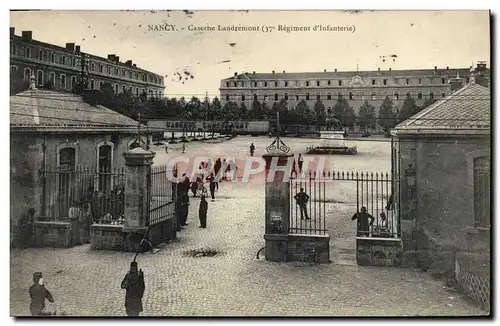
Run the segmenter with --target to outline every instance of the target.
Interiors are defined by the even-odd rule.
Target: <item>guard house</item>
[[[31,208],[36,210],[35,217],[37,221],[41,216],[50,221],[63,220],[68,217],[72,202],[79,187],[92,188],[92,191],[109,192],[119,186],[120,180],[111,176],[110,172],[125,167],[125,161],[123,155],[136,140],[138,126],[138,122],[97,104],[92,105],[83,100],[80,96],[70,93],[36,89],[33,83],[30,89],[10,97],[10,150],[11,202],[10,206],[11,222],[11,243],[17,238],[19,217]],[[86,182],[82,182],[83,174],[76,173],[80,168],[85,168]],[[69,172],[74,172],[77,178],[63,177]],[[71,241],[57,244],[53,243],[44,245],[65,246]],[[41,173],[48,170],[55,173]],[[104,169],[108,174],[101,173]]]
[[[393,157],[393,170],[399,177],[399,198],[395,198],[396,204],[400,206],[402,233],[404,253],[404,264],[416,266],[434,272],[453,274],[465,289],[477,289],[469,294],[481,302],[489,302],[489,282],[491,219],[490,201],[491,187],[491,96],[489,88],[477,84],[473,81],[396,126],[391,132],[394,138]]]

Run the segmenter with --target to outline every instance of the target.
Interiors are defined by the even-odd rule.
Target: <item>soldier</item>
[[[43,278],[41,272],[35,272],[33,275],[33,280],[34,284],[29,288],[29,293],[31,300],[30,309],[32,316],[38,316],[42,315],[45,308],[45,302],[46,298],[49,302],[53,303],[54,301],[53,297],[49,291],[45,287],[43,284]]]
[[[201,197],[199,208],[199,212],[200,228],[206,228],[206,224],[208,207],[208,201],[207,203],[206,198],[203,194]]]
[[[364,207],[361,207],[361,212],[357,212],[352,216],[351,220],[357,220],[357,224],[358,236],[364,236],[368,237],[369,235],[369,227],[373,225],[374,217],[368,213],[366,207],[362,206]],[[370,222],[368,222],[368,219],[370,219]]]
[[[125,305],[127,316],[138,316],[143,310],[142,299],[145,289],[144,275],[142,269],[138,271],[138,267],[137,262],[133,261],[130,266],[130,270],[125,276],[121,284],[121,288],[126,290]]]
[[[300,192],[295,195],[294,198],[296,201],[296,202],[300,209],[301,219],[304,219],[304,214],[306,219],[310,219],[307,212],[307,206],[306,206],[309,199],[309,196],[304,192],[304,188],[300,188]]]
[[[214,174],[213,173],[207,177],[206,180],[209,181],[209,188],[212,201],[216,200],[215,199],[215,190],[217,186],[217,182]]]
[[[250,155],[252,156],[254,155],[255,147],[253,143],[251,143],[250,148]]]

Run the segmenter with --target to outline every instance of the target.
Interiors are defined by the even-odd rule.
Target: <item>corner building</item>
[[[220,86],[220,96],[222,105],[230,101],[240,104],[244,102],[248,109],[252,108],[252,101],[265,102],[268,107],[283,99],[287,100],[289,109],[294,109],[301,100],[305,100],[311,110],[317,100],[321,100],[327,109],[333,108],[339,98],[345,97],[357,113],[366,100],[378,109],[386,96],[392,98],[396,111],[402,107],[405,97],[409,95],[416,100],[417,105],[423,105],[426,100],[444,98],[452,92],[452,84],[457,82],[461,83],[460,87],[469,83],[470,75],[476,70],[485,67],[483,62],[475,69],[471,67],[467,68],[452,69],[448,67],[439,70],[437,66],[432,69],[410,70],[381,70],[380,68],[376,71],[340,71],[306,72],[294,73],[273,71],[269,73],[236,73],[231,77],[222,80]]]
[[[11,78],[20,78],[29,82],[31,76],[36,77],[36,87],[49,87],[58,91],[71,91],[81,75],[81,58],[85,55],[87,65],[88,77],[88,88],[99,90],[103,84],[108,83],[112,85],[115,94],[119,94],[127,90],[134,95],[145,93],[152,97],[162,97],[164,93],[164,77],[140,68],[130,60],[120,63],[120,58],[114,54],[110,54],[105,58],[81,52],[80,46],[73,43],[66,43],[65,47],[42,42],[33,39],[31,31],[22,31],[22,36],[15,35],[15,28],[10,27],[10,68]]]

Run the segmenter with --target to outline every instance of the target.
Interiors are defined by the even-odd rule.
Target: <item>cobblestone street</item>
[[[443,284],[422,271],[399,268],[364,267],[353,264],[355,226],[350,220],[356,205],[344,204],[330,204],[327,209],[327,220],[331,242],[332,264],[318,265],[295,263],[273,263],[255,259],[255,255],[264,244],[264,186],[261,179],[246,184],[226,182],[221,183],[215,202],[209,202],[207,229],[198,228],[198,199],[192,198],[187,227],[178,234],[178,239],[161,247],[156,254],[145,253],[138,257],[139,266],[145,272],[146,288],[143,301],[144,309],[143,316],[406,316],[427,315],[459,316],[485,314],[457,293],[448,291]],[[10,270],[11,316],[29,315],[29,300],[28,291],[34,271],[43,272],[45,284],[56,300],[55,307],[58,313],[81,316],[125,316],[124,291],[120,289],[120,284],[134,254],[108,251],[91,251],[89,245],[65,249],[11,249]],[[363,142],[358,145],[359,155],[355,157],[335,157],[334,168],[386,172],[390,167],[390,143]],[[270,141],[266,138],[239,137],[231,141],[210,146],[210,155],[216,157],[224,154],[243,158],[247,153],[250,142],[254,142],[257,156],[262,155]],[[185,255],[186,251],[203,248],[217,249],[220,253],[213,257],[193,257]],[[173,144],[169,154],[158,151],[154,164],[161,164],[179,153]],[[284,140],[293,151],[304,151],[307,141]],[[207,148],[207,144],[199,143],[188,146],[187,156]]]

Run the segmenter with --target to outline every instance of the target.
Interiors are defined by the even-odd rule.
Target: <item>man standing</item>
[[[202,195],[201,198],[199,208],[199,212],[200,228],[206,228],[206,223],[208,207],[208,203],[204,195]]]
[[[374,217],[368,213],[366,207],[362,206],[364,207],[361,207],[361,212],[357,212],[352,216],[351,220],[357,220],[357,226],[358,236],[364,236],[368,237],[369,235],[369,229],[372,224],[373,226]],[[370,222],[368,222],[368,219],[370,219]]]
[[[307,206],[306,206],[309,199],[309,196],[304,192],[304,188],[300,188],[300,192],[295,195],[294,198],[296,201],[296,202],[300,209],[301,219],[304,219],[304,214],[306,219],[310,219],[307,212]]]
[[[215,191],[217,184],[215,177],[215,176],[213,173],[207,177],[206,180],[209,181],[209,188],[212,201],[212,203],[215,199]]]
[[[144,275],[142,269],[138,271],[138,267],[137,262],[133,261],[130,266],[130,270],[125,276],[121,284],[121,288],[126,290],[125,305],[127,316],[138,316],[143,310],[142,299],[145,289]]]
[[[303,162],[303,158],[300,153],[298,156],[298,162],[299,172],[301,175],[302,171]]]
[[[165,151],[168,155],[168,142],[166,142],[165,145]]]
[[[42,273],[40,272],[35,272],[33,275],[33,280],[34,284],[29,288],[29,293],[31,300],[30,307],[30,311],[33,316],[41,316],[45,308],[45,301],[46,299],[53,304],[54,300],[50,292],[44,287]]]
[[[253,143],[251,143],[250,148],[250,154],[253,158],[255,147]]]

